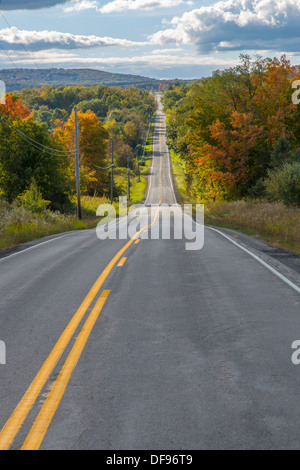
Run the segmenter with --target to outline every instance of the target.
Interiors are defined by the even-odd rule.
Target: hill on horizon
[[[187,83],[189,80],[161,80],[135,75],[117,73],[113,73],[91,69],[63,69],[52,68],[48,69],[4,69],[0,70],[0,79],[6,83],[7,92],[16,91],[26,88],[39,88],[45,85],[57,87],[62,86],[72,86],[81,85],[85,86],[98,85],[102,85],[123,87],[134,86],[138,88],[152,90],[158,90],[160,85],[171,85],[175,83]]]

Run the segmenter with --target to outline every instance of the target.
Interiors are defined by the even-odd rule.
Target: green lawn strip
[[[172,165],[172,170],[174,177],[176,186],[177,194],[179,195],[180,201],[182,204],[187,203],[191,203],[191,199],[188,194],[186,188],[186,180],[184,168],[184,164],[180,158],[175,152],[171,150],[170,153]]]

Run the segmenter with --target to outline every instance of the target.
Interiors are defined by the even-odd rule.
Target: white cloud
[[[23,44],[32,50],[57,49],[69,49],[86,48],[112,46],[124,47],[144,45],[144,43],[135,42],[130,40],[106,37],[76,35],[69,33],[64,33],[53,31],[32,31],[20,30],[15,27],[0,30],[0,41],[5,44],[11,49],[21,49],[22,45]]]
[[[169,48],[171,49],[153,49],[151,52],[151,54],[157,55],[166,54],[170,55],[171,54],[178,53],[183,51],[183,49],[179,48],[174,49]]]
[[[171,27],[153,34],[150,38],[153,43],[166,44],[172,43],[197,45],[200,52],[205,53],[213,50],[218,51],[251,49],[260,50],[266,49],[296,51],[300,50],[300,0],[224,0],[208,6],[203,6],[185,13],[180,17],[174,17],[170,23]]]
[[[97,1],[93,0],[71,0],[72,2],[71,4],[64,7],[64,11],[68,13],[70,13],[74,11],[78,12],[90,9],[96,9],[97,12],[99,10]]]
[[[174,7],[180,4],[187,3],[183,0],[113,0],[100,8],[101,13],[109,13],[125,11],[134,10],[148,10],[156,8],[169,8]],[[192,2],[187,2],[190,4]]]
[[[120,66],[124,67],[137,66],[141,68],[146,68],[167,69],[171,67],[177,67],[179,63],[181,67],[190,66],[200,66],[227,67],[238,63],[238,59],[232,59],[232,57],[219,56],[218,54],[213,54],[206,56],[199,56],[191,54],[170,54],[166,55],[163,53],[147,54],[125,57],[116,56],[112,57],[80,57],[76,54],[68,51],[45,50],[31,53],[34,60],[41,65],[47,65],[50,63],[53,65],[76,66],[80,65],[88,67],[107,67]],[[31,59],[24,53],[20,51],[15,51],[12,56],[15,63],[23,66],[32,65]],[[2,54],[0,49],[0,55],[5,61],[5,55]]]

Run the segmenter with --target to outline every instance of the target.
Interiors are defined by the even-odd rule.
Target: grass
[[[141,175],[140,182],[138,176],[130,172],[130,199],[129,204],[136,204],[140,202],[144,197],[146,189],[147,183],[147,179],[143,176],[143,172],[141,170]],[[127,174],[121,173],[116,169],[114,180],[120,194],[128,196],[128,183]],[[143,166],[141,169],[142,170]],[[127,173],[127,169],[126,172]]]
[[[281,248],[295,253],[300,255],[300,208],[289,208],[280,203],[271,203],[264,201],[243,201],[226,202],[209,202],[205,203],[205,224],[212,225],[239,231],[246,234],[263,240],[275,247]],[[178,155],[171,151],[172,167],[179,196],[182,204],[187,203],[197,204],[187,193],[184,166]]]
[[[178,194],[180,198],[180,202],[182,203],[186,203],[190,202],[190,199],[187,192],[186,187],[186,179],[185,175],[184,164],[177,154],[173,151],[171,149],[170,153],[172,164],[172,169],[175,180],[176,188]]]
[[[205,206],[205,220],[207,224],[233,229],[264,240],[273,246],[282,248],[300,255],[300,208],[288,208],[280,203],[273,203],[258,201],[237,201],[233,202],[225,202],[207,203]]]
[[[28,242],[36,239],[55,234],[72,230],[77,230],[87,228],[86,223],[79,221],[73,216],[68,216],[46,210],[39,214],[34,214],[24,207],[13,204],[9,204],[0,200],[0,250],[12,248],[22,243]]]
[[[37,214],[32,212],[27,208],[18,204],[10,204],[5,201],[0,199],[0,250],[12,248],[27,242],[48,236],[69,231],[95,228],[100,220],[96,215],[97,208],[102,204],[109,204],[110,202],[106,197],[98,197],[82,196],[81,200],[83,220],[79,221],[75,215],[67,215],[47,210]],[[137,176],[131,175],[131,199],[128,204],[136,204],[142,200],[145,194],[147,181],[142,175],[140,183]],[[121,189],[123,195],[127,194],[127,175],[116,175],[115,180],[119,190]],[[76,213],[76,198],[72,199],[73,212]],[[116,209],[117,217],[119,210],[118,201],[117,199],[113,202]]]
[[[153,142],[154,124],[154,120],[152,120],[148,137],[148,139],[145,146],[145,165],[149,168],[151,164],[151,160],[153,152]]]
[[[100,219],[96,215],[97,208],[102,204],[108,204],[111,202],[106,198],[83,196],[81,198],[83,220],[78,221],[76,215],[71,215],[76,214],[76,196],[71,201],[71,208],[67,208],[71,214],[63,214],[59,212],[53,212],[49,210],[45,210],[40,213],[34,213],[24,206],[15,203],[11,205],[2,199],[0,193],[0,250],[12,248],[24,243],[44,237],[68,231],[95,228]],[[130,186],[131,197],[127,205],[137,204],[144,198],[147,185],[147,177],[149,170],[152,155],[154,120],[151,125],[147,143],[145,150],[145,166],[140,166],[140,182],[138,176],[132,172],[130,176],[131,188]],[[118,194],[123,195],[127,195],[127,169],[116,168],[114,179]],[[117,217],[119,211],[118,198],[115,198],[113,205],[115,206]]]

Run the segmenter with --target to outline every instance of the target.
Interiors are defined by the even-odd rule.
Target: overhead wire
[[[1,117],[0,115],[0,120],[4,121],[8,126],[12,129],[24,140],[28,143],[29,143],[34,147],[39,150],[44,151],[47,153],[53,154],[57,156],[67,156],[74,155],[75,152],[58,150],[44,145],[33,139],[31,137],[24,133],[10,122],[2,115]]]
[[[33,58],[32,56],[22,41],[22,40],[18,34],[12,27],[9,23],[5,16],[4,15],[2,11],[0,11],[0,13],[2,17],[8,26],[13,32],[15,36],[19,39],[20,43],[20,44],[31,60],[35,66],[39,69],[41,69],[40,68]]]
[[[4,52],[5,54],[13,65],[14,65],[15,68],[19,68],[18,67],[12,59],[8,53],[1,44],[0,42],[0,47]]]

